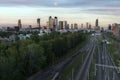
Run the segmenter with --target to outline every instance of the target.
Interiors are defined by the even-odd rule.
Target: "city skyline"
[[[64,20],[68,21],[69,24],[76,23],[81,26],[82,22],[85,26],[86,22],[91,23],[92,27],[93,26],[95,25],[95,21],[98,17],[100,26],[105,27],[109,26],[107,25],[109,24],[116,23],[120,23],[120,13],[119,15],[120,9],[120,4],[119,6],[120,1],[116,0],[112,1],[113,0],[73,0],[75,1],[69,0],[50,0],[52,1],[46,0],[43,1],[39,0],[28,0],[30,1],[24,0],[19,0],[21,1],[15,0],[3,0],[5,1],[0,0],[0,11],[1,9],[0,16],[0,26],[14,26],[17,24],[17,20],[20,19],[22,20],[22,24],[25,26],[26,25],[31,25],[36,26],[36,19],[39,18],[41,19],[41,25],[46,25],[47,20],[48,22],[48,17],[51,16],[57,16],[59,20]]]

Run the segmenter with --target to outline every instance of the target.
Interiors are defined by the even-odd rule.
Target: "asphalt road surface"
[[[95,39],[92,39],[92,43],[91,41],[92,45],[90,47],[87,57],[85,58],[83,63],[79,70],[78,71],[77,75],[75,76],[75,80],[88,80],[89,79],[88,75],[89,77],[89,73],[90,67],[92,62],[95,49],[96,48]]]
[[[59,80],[59,77],[65,67],[69,66],[69,63],[70,65],[73,60],[74,62],[74,60],[77,56],[81,56],[82,55],[84,51],[89,50],[90,46],[91,46],[91,42],[90,41],[92,40],[89,40],[87,44],[81,49],[70,57],[53,66],[46,70],[42,71],[39,72],[32,76],[27,79],[30,80],[53,80],[51,79],[55,80]]]
[[[60,75],[61,75],[63,70],[71,64],[78,56],[82,56],[82,55],[85,51],[88,52],[86,57],[83,60],[83,62],[75,76],[73,80],[90,80],[89,77],[90,66],[94,64],[92,64],[94,54],[96,49],[97,51],[97,63],[94,63],[95,67],[95,71],[94,78],[96,80],[120,80],[120,75],[118,73],[118,69],[116,69],[115,65],[111,56],[110,55],[109,51],[108,50],[106,42],[103,43],[102,46],[98,42],[96,38],[97,37],[94,37],[89,39],[87,45],[86,45],[81,49],[70,57],[53,66],[46,70],[42,71],[39,72],[27,79],[30,80],[60,80]]]
[[[98,63],[97,64],[99,65],[96,65],[96,80],[120,80],[120,78],[116,68],[115,69],[115,65],[113,61],[111,55],[110,57],[109,51],[108,51],[106,42],[104,42],[102,46],[102,48],[100,48],[99,44],[97,44],[98,54]]]

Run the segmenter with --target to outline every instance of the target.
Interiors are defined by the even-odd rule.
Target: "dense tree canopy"
[[[55,60],[57,60],[64,56],[65,55],[71,50],[69,49],[75,48],[76,46],[84,41],[86,37],[85,34],[84,34],[80,32],[77,32],[73,33],[63,33],[65,34],[56,33],[46,34],[43,36],[32,35],[31,39],[25,40],[19,40],[14,43],[9,44],[9,45],[4,42],[0,41],[0,80],[24,80],[29,76],[36,72],[45,68],[55,63]]]

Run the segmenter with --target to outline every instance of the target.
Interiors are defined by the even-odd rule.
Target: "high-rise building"
[[[58,30],[59,29],[58,26],[58,18],[56,16],[54,19],[54,28]]]
[[[96,18],[95,24],[95,28],[94,28],[96,32],[100,32],[99,20],[97,19]]]
[[[78,29],[78,24],[76,22],[74,25],[74,29]]]
[[[67,29],[67,21],[63,21],[63,28],[66,29]]]
[[[63,21],[59,21],[59,27],[60,29],[64,29]]]
[[[49,20],[49,28],[52,29],[53,29],[54,25],[54,20],[50,15]]]
[[[40,30],[41,27],[40,22],[40,18],[38,18],[37,21],[37,26]]]
[[[62,29],[67,29],[67,25],[68,27],[67,22],[68,21],[59,21],[59,28]]]
[[[83,24],[81,24],[81,28],[83,29]]]
[[[110,23],[108,26],[108,30],[112,30],[112,27]]]
[[[20,20],[19,18],[18,23],[18,27],[21,28],[22,28],[21,18]]]
[[[120,24],[115,23],[115,24],[112,25],[112,31],[115,36],[120,36]]]
[[[69,24],[67,24],[66,30],[70,29],[69,28]]]
[[[71,24],[71,29],[73,29],[73,24]]]
[[[95,26],[98,27],[99,25],[98,19],[96,19]]]
[[[92,25],[90,24],[89,24],[89,28],[90,30]]]
[[[90,28],[89,27],[89,23],[87,21],[86,25],[86,29]]]

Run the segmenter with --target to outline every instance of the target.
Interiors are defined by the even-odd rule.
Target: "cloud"
[[[109,6],[116,7],[120,7],[120,1],[118,0],[0,0],[0,6],[22,6],[37,7],[104,7],[102,6],[107,7],[111,7]]]
[[[120,14],[120,8],[115,7],[117,8],[107,8],[103,7],[105,8],[95,8],[97,9],[93,8],[95,9],[90,9],[82,10],[82,11],[87,13],[87,12],[96,14],[109,15],[120,16],[119,12]]]
[[[43,21],[44,17],[47,17],[44,21],[44,24],[46,20],[48,20],[48,16],[57,16],[62,18],[60,19],[66,19],[72,22],[72,21],[76,21],[81,22],[82,20],[82,23],[91,19],[92,20],[94,24],[94,20],[98,17],[102,17],[103,21],[107,18],[102,16],[104,16],[108,15],[109,19],[111,18],[110,15],[115,21],[117,17],[120,16],[120,0],[0,0],[0,3],[1,17],[6,18],[3,20],[4,19],[0,20],[5,22],[3,23],[10,23],[8,22],[14,23],[19,18],[23,18],[24,23],[26,21],[32,20],[31,23],[35,21],[34,18],[36,19],[38,17],[42,18]],[[15,20],[12,22],[10,21]],[[9,21],[8,19],[9,17]],[[113,20],[112,18],[111,20]],[[118,19],[117,21],[119,21]]]

